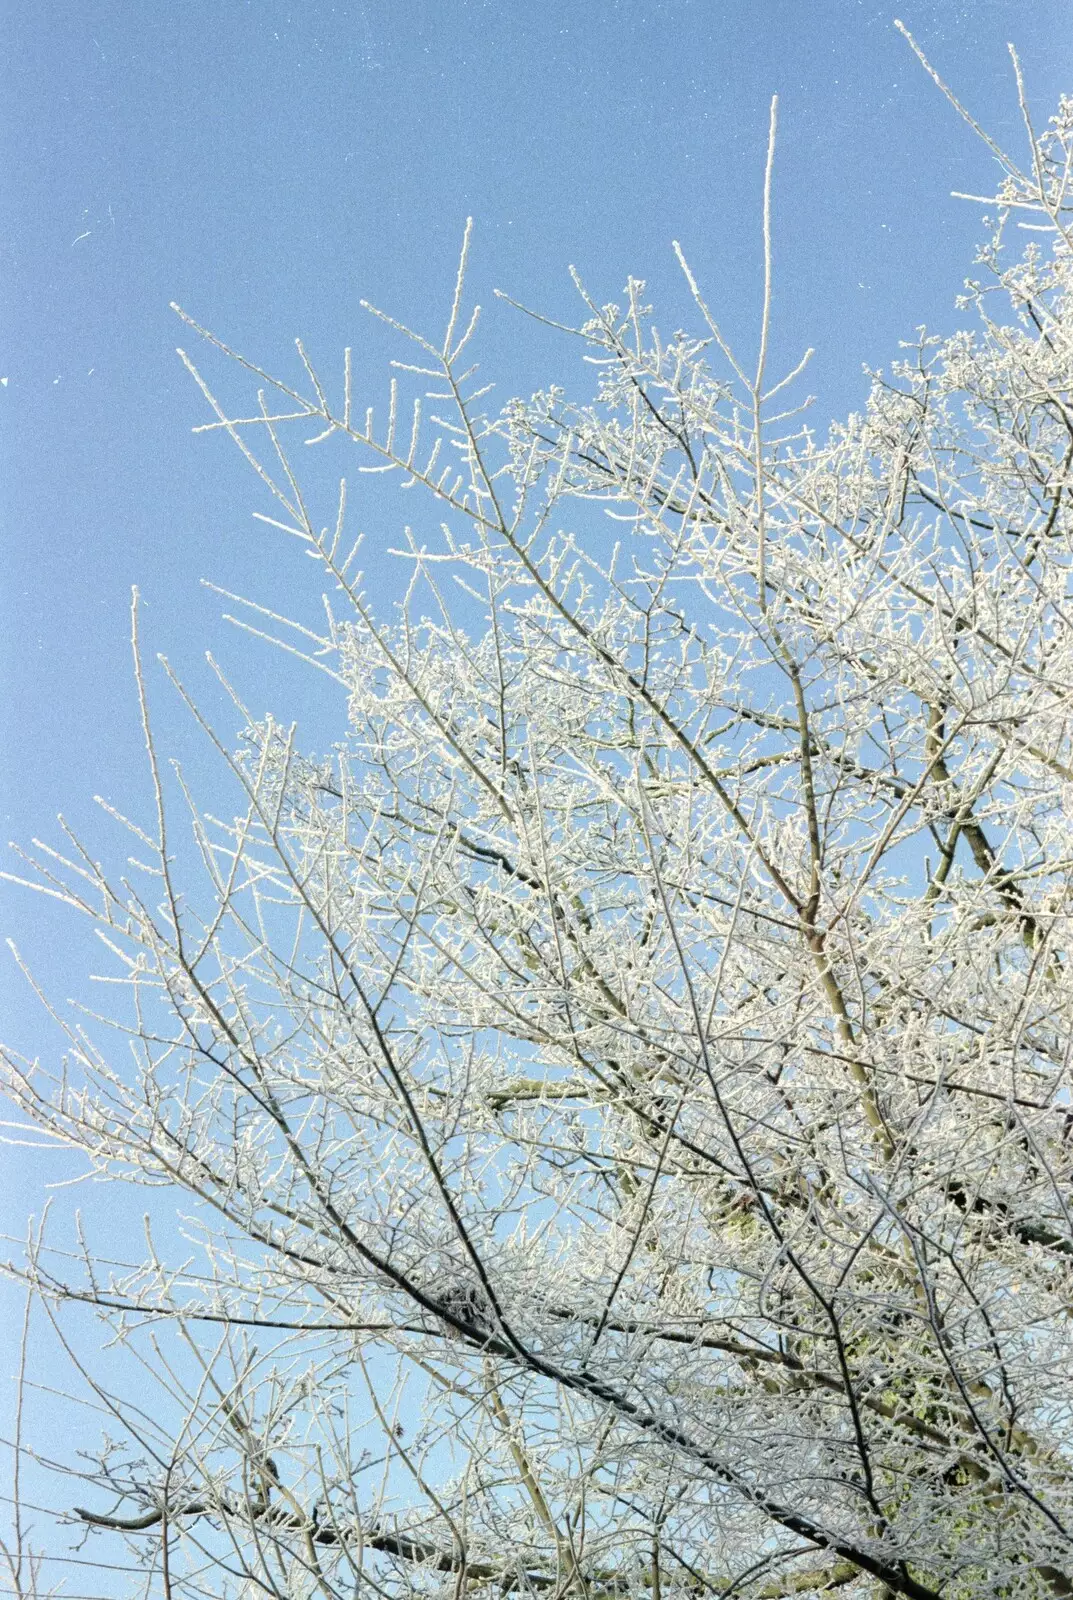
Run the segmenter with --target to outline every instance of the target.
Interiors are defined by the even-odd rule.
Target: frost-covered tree
[[[8,1055],[10,1090],[33,1120],[118,1181],[163,1184],[186,1196],[192,1254],[73,1273],[40,1245],[26,1273],[53,1316],[65,1298],[88,1299],[145,1366],[128,1394],[92,1379],[110,1434],[78,1497],[96,1561],[139,1559],[164,1594],[586,1596],[889,1596],[952,1600],[1073,1595],[1073,1103],[1069,1057],[1073,1003],[1073,439],[1070,190],[1073,102],[1065,102],[1021,169],[998,149],[997,228],[963,304],[971,332],[908,346],[857,416],[817,438],[766,357],[771,247],[759,360],[730,349],[684,259],[697,330],[661,337],[635,280],[618,306],[588,298],[572,335],[599,378],[585,398],[559,388],[492,410],[475,370],[463,267],[442,339],[398,330],[411,352],[380,409],[312,369],[287,383],[235,357],[257,398],[227,406],[188,356],[213,416],[257,471],[272,521],[320,565],[327,597],[321,633],[259,617],[347,698],[348,737],[315,757],[280,723],[250,721],[237,754],[190,702],[236,786],[232,820],[207,814],[165,766],[144,716],[158,815],[133,831],[140,866],[111,873],[78,847],[37,853],[35,879],[97,923],[131,999],[115,1021],[134,1049],[85,1023],[56,1072]],[[410,491],[406,603],[385,620],[370,609],[347,528],[345,485],[326,519],[299,482],[292,439],[397,477]],[[180,829],[197,845],[200,879],[178,866]]]

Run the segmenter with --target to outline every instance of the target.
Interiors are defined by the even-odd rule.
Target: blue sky
[[[862,363],[885,365],[921,321],[945,332],[957,325],[953,302],[980,235],[979,212],[948,194],[993,183],[991,160],[918,66],[892,20],[899,13],[964,100],[1000,140],[1021,140],[1006,39],[1016,42],[1040,118],[1073,83],[1069,0],[541,0],[76,0],[21,0],[6,15],[0,189],[0,515],[4,544],[0,813],[3,839],[55,838],[58,810],[110,849],[89,797],[145,808],[147,793],[127,641],[130,584],[141,585],[148,651],[164,650],[196,689],[206,684],[205,647],[228,661],[254,708],[320,728],[317,687],[226,627],[201,577],[299,613],[316,605],[301,564],[250,520],[257,487],[223,440],[190,437],[204,407],[174,352],[183,332],[167,305],[172,299],[266,366],[291,364],[296,334],[329,370],[350,343],[357,369],[378,378],[395,347],[358,307],[363,295],[408,321],[442,324],[464,218],[475,216],[472,291],[489,308],[482,357],[502,396],[579,376],[572,349],[490,301],[495,286],[558,317],[573,312],[567,263],[575,263],[600,301],[617,295],[628,272],[645,277],[666,327],[687,315],[670,241],[679,238],[731,338],[752,349],[758,299],[760,187],[770,95],[780,93],[780,140],[775,173],[776,351],[794,358],[811,343],[817,423],[862,403]],[[58,998],[77,992],[84,944],[61,911],[0,884],[0,934],[13,937]],[[32,1053],[57,1043],[8,963],[0,975],[5,1036]],[[18,1230],[54,1167],[21,1154],[0,1204],[0,1226]],[[368,522],[373,584],[391,585],[376,561],[409,512],[385,495]],[[163,691],[157,712],[164,734],[187,754],[189,737]]]
[[[197,587],[203,575],[267,599],[296,577],[289,553],[265,544],[248,518],[257,493],[223,443],[190,438],[203,405],[173,352],[181,331],[167,305],[173,298],[235,345],[270,364],[288,364],[297,333],[327,366],[347,343],[377,370],[390,350],[357,303],[363,295],[407,318],[440,322],[464,217],[475,216],[474,289],[484,303],[495,285],[558,315],[573,309],[566,264],[576,263],[600,299],[613,297],[629,271],[645,277],[668,322],[685,307],[669,242],[679,237],[727,327],[749,340],[757,301],[759,183],[770,94],[780,92],[781,140],[776,168],[777,336],[786,352],[813,344],[817,421],[860,402],[862,361],[881,365],[922,320],[945,329],[980,226],[974,208],[947,196],[990,182],[990,160],[928,80],[891,24],[898,0],[546,0],[537,6],[502,0],[303,0],[45,0],[10,8],[6,32],[0,375],[4,563],[2,832],[19,839],[100,791],[118,800],[141,765],[125,634],[130,584],[142,585],[151,644],[190,665],[219,637],[219,604]],[[967,101],[998,135],[1020,136],[1005,41],[1016,39],[1038,110],[1050,112],[1073,59],[1068,0],[905,0],[904,19]],[[503,395],[564,374],[574,355],[499,306],[489,314],[484,358]],[[19,901],[5,915],[5,933],[34,917]]]

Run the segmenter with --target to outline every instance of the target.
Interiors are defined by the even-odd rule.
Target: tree
[[[124,1539],[171,1596],[204,1593],[642,1595],[905,1595],[917,1600],[1073,1594],[1071,930],[1073,638],[1070,585],[1072,101],[1032,143],[1027,172],[999,150],[998,224],[964,303],[977,327],[943,343],[923,335],[872,388],[865,413],[815,438],[765,360],[771,288],[769,149],[764,323],[755,367],[728,347],[682,255],[700,332],[661,338],[636,280],[619,306],[590,299],[572,335],[599,374],[594,396],[574,402],[559,388],[489,411],[470,354],[477,318],[464,310],[465,249],[444,338],[415,335],[382,419],[353,398],[348,351],[340,402],[305,356],[298,384],[273,378],[185,319],[258,387],[256,404],[231,410],[185,355],[213,413],[276,502],[270,521],[318,563],[329,591],[322,633],[268,618],[348,698],[349,736],[325,756],[302,754],[293,729],[251,719],[236,754],[176,683],[237,786],[233,820],[208,815],[157,757],[134,622],[134,649],[158,814],[152,828],[129,823],[142,864],[114,876],[77,845],[35,857],[35,881],[94,920],[129,992],[129,1061],[81,1025],[56,1073],[8,1053],[9,1090],[37,1125],[86,1154],[100,1173],[193,1197],[195,1258],[150,1251],[126,1272],[91,1261],[80,1283],[39,1245],[26,1272],[42,1301],[88,1300],[130,1349],[146,1338],[158,1399],[87,1381],[112,1420],[77,1513],[106,1551]],[[290,441],[295,432],[431,497],[439,544],[405,540],[413,580],[394,620],[374,616],[357,575],[343,484],[327,528],[300,484]],[[198,852],[200,878],[179,874],[178,808]],[[1016,223],[1037,230],[1019,258],[1004,251]]]

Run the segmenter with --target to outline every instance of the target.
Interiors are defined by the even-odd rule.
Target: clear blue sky
[[[495,285],[558,316],[573,307],[566,265],[575,262],[600,300],[615,296],[628,272],[646,277],[667,328],[686,315],[669,242],[680,238],[726,328],[748,347],[757,305],[760,181],[770,95],[779,92],[781,133],[775,180],[777,345],[787,353],[814,344],[818,423],[862,402],[861,364],[885,365],[918,323],[954,327],[953,301],[980,233],[977,211],[948,194],[992,183],[991,161],[925,76],[891,22],[899,13],[970,107],[1000,139],[1020,140],[1006,40],[1016,41],[1040,118],[1073,86],[1073,18],[1066,0],[369,0],[21,0],[6,11],[2,73],[0,495],[3,541],[1,840],[56,836],[57,810],[105,841],[89,796],[147,798],[126,638],[130,584],[142,586],[149,649],[163,649],[197,686],[207,645],[229,660],[256,710],[317,721],[312,686],[219,623],[220,602],[198,586],[203,575],[264,601],[307,610],[316,596],[296,594],[310,567],[267,540],[248,514],[260,504],[255,483],[221,440],[190,437],[203,405],[173,352],[180,335],[171,299],[267,366],[288,364],[296,333],[327,366],[348,342],[367,371],[394,353],[357,305],[363,295],[407,319],[440,325],[464,218],[475,216],[473,288],[487,306]],[[13,936],[59,998],[78,992],[82,942],[60,910],[0,885],[0,934]],[[484,358],[503,395],[572,377],[573,351],[491,305]],[[1,972],[5,1036],[32,1052],[57,1046],[20,984]],[[20,1155],[0,1204],[0,1225],[18,1230],[52,1168]],[[410,508],[385,500],[369,541],[389,543]],[[185,750],[185,736],[161,694],[161,722]]]
[[[266,364],[289,362],[296,333],[327,363],[349,342],[381,363],[385,341],[357,306],[362,294],[408,318],[440,320],[464,216],[475,215],[474,286],[484,303],[495,285],[560,314],[572,306],[566,264],[576,263],[600,298],[611,298],[631,271],[647,278],[669,324],[682,306],[669,240],[680,238],[727,325],[748,334],[756,304],[759,180],[770,94],[781,94],[781,139],[776,176],[777,326],[786,348],[816,345],[817,419],[860,402],[862,361],[881,365],[921,320],[945,327],[979,227],[974,208],[947,196],[989,182],[989,160],[920,69],[891,23],[897,10],[970,105],[997,133],[1019,137],[1005,40],[1016,39],[1041,114],[1073,83],[1073,14],[1065,0],[546,0],[25,0],[8,8],[4,48],[0,392],[4,561],[2,836],[22,838],[98,790],[118,799],[139,752],[125,641],[129,585],[142,585],[153,644],[189,664],[218,636],[218,604],[197,587],[202,575],[265,597],[296,578],[289,553],[267,546],[248,519],[257,491],[222,443],[190,438],[203,406],[173,352],[181,331],[167,305],[173,299]],[[485,355],[504,392],[552,377],[573,355],[495,307]],[[26,921],[21,902],[0,918],[5,933]]]

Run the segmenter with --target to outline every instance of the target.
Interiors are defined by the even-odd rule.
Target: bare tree
[[[128,1270],[33,1250],[28,1274],[48,1314],[81,1297],[106,1319],[144,1381],[123,1391],[80,1364],[110,1433],[81,1496],[98,1555],[123,1541],[166,1595],[613,1595],[1006,1597],[1073,1595],[1071,929],[1073,686],[1070,101],[1019,166],[1000,150],[995,231],[965,302],[975,328],[943,343],[922,336],[872,388],[866,411],[817,439],[769,363],[771,134],[764,207],[764,323],[755,361],[729,348],[680,252],[700,331],[661,337],[635,280],[620,305],[585,304],[573,337],[599,376],[590,400],[557,389],[490,411],[474,364],[462,264],[444,336],[414,334],[382,413],[353,397],[348,351],[339,402],[304,354],[298,382],[275,379],[184,318],[257,394],[233,407],[184,355],[212,411],[274,501],[264,516],[319,564],[328,593],[319,633],[253,606],[249,623],[310,660],[348,700],[348,737],[326,756],[303,755],[293,729],[251,718],[236,754],[171,675],[236,786],[233,820],[208,815],[160,759],[151,729],[134,613],[134,647],[157,810],[124,877],[79,846],[36,852],[33,879],[95,922],[129,995],[123,1057],[96,1024],[67,1022],[70,1053],[58,1072],[8,1056],[10,1090],[33,1121],[118,1180],[162,1184],[193,1199],[187,1260],[154,1246]],[[432,518],[396,552],[411,568],[405,603],[385,622],[364,596],[342,486],[326,527],[300,482],[293,440],[345,451],[428,499]],[[179,869],[180,832],[195,843],[201,876]],[[1003,240],[1017,225],[1035,230],[1019,256]]]

